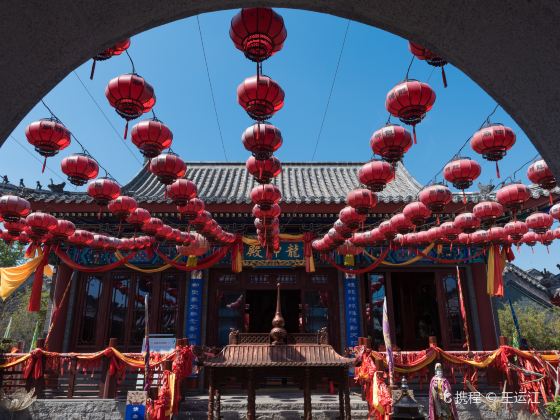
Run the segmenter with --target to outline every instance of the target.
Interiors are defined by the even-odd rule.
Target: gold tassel
[[[344,258],[344,265],[347,266],[354,266],[355,264],[355,262],[354,255],[350,254],[346,254]]]
[[[186,266],[189,267],[196,267],[198,263],[198,257],[194,255],[189,255]]]

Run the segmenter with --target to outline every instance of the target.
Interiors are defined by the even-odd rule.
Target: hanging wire
[[[412,57],[408,66],[405,76],[404,81],[405,79],[405,81],[409,79],[409,73],[410,71],[415,58],[415,57],[413,54]]]
[[[87,155],[91,157],[96,161],[98,165],[108,176],[116,181],[116,178],[110,174],[110,172],[103,166],[99,163],[98,159],[95,158],[85,147],[74,134],[70,131],[71,136],[82,149],[82,153]],[[52,117],[56,119],[62,123],[62,120],[61,120],[54,114],[50,108],[42,98],[41,102],[49,112],[50,113]]]
[[[93,96],[76,71],[72,71],[92,101],[103,116],[106,122],[109,124],[113,131],[119,139],[119,144],[123,144],[134,159],[142,166],[142,162],[136,155],[127,143],[122,141],[122,136],[110,120],[107,115],[99,104]]]
[[[516,177],[516,174],[526,166],[532,163],[541,158],[541,156],[538,152],[533,158],[524,163],[515,170],[514,169],[513,173],[505,178],[504,181],[499,184],[501,186],[505,185],[508,180],[511,181],[515,181]]]
[[[40,159],[33,153],[27,148],[17,139],[11,134],[8,136],[13,140],[28,154],[34,159],[39,162],[41,166],[42,166],[44,162]],[[65,181],[65,179],[56,172],[51,169],[48,165],[45,165],[46,169],[50,172],[56,177],[63,181]]]
[[[213,87],[210,75],[208,62],[205,49],[199,16],[197,15],[196,17],[199,35],[202,48],[203,56],[210,90],[213,107],[220,139],[225,161],[228,162],[228,159],[219,118],[215,99]]]
[[[329,93],[324,111],[315,144],[314,149],[312,156],[311,161],[313,161],[316,155],[316,154],[326,118],[331,100],[339,69],[348,34],[351,21],[352,20],[348,19],[339,53],[335,70],[330,88]]]
[[[129,59],[132,67],[132,74],[136,74],[134,61],[133,60],[128,50],[128,48],[125,52]]]
[[[430,180],[432,183],[436,181],[438,175],[442,173],[446,165],[451,161],[460,155],[460,154],[465,147],[472,138],[473,135],[470,135],[464,142],[455,154],[447,161],[445,163],[441,168]],[[477,131],[481,129],[490,122],[490,118],[493,116],[500,106],[499,104],[496,104],[492,111],[487,115],[482,123],[477,130]]]

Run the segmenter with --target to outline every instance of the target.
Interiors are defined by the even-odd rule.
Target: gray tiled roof
[[[282,163],[282,173],[273,181],[282,191],[284,203],[333,204],[343,203],[349,191],[360,186],[356,174],[363,164],[358,162],[346,163]],[[239,204],[250,203],[249,193],[256,183],[246,170],[244,163],[202,162],[187,162],[188,169],[186,177],[197,184],[199,195],[206,203],[235,203]],[[400,162],[397,166],[396,177],[378,196],[380,202],[389,203],[400,203],[414,201],[422,187]],[[29,188],[21,188],[11,184],[0,184],[0,194],[17,194],[31,201],[50,203],[90,203],[94,201],[84,192],[73,192],[65,191],[61,193]],[[148,169],[145,165],[140,171],[123,189],[123,193],[134,196],[139,203],[165,202],[164,187]],[[475,203],[493,198],[495,193],[484,196],[477,192],[467,192],[466,197],[469,202]],[[530,189],[533,200],[548,196],[549,192],[531,184]],[[453,203],[460,203],[463,199],[463,193],[453,193]],[[555,188],[555,194],[560,194],[560,188]]]
[[[283,195],[282,202],[287,203],[341,203],[345,201],[347,192],[360,186],[356,174],[363,163],[282,163],[282,173],[272,182],[279,187]],[[256,184],[252,176],[248,174],[244,163],[187,162],[188,169],[185,177],[197,184],[199,196],[207,203],[250,203],[249,193]],[[378,197],[383,202],[400,202],[413,200],[421,188],[420,184],[415,180],[403,166],[399,164],[395,178]],[[141,201],[164,201],[164,186],[148,171],[144,169],[123,189]]]

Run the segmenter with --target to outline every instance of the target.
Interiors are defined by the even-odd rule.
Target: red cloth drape
[[[83,272],[90,273],[96,273],[109,271],[119,267],[126,263],[136,255],[136,252],[130,253],[122,259],[106,265],[92,267],[80,265],[72,260],[65,251],[64,251],[58,247],[54,249],[56,255],[67,265],[73,269]]]
[[[45,245],[43,251],[43,256],[35,272],[32,287],[30,298],[28,305],[28,312],[38,312],[40,309],[42,288],[43,282],[44,268],[47,264],[51,248],[50,245]]]
[[[330,265],[334,267],[338,270],[350,274],[361,274],[372,271],[379,266],[384,259],[385,259],[389,252],[389,248],[386,248],[378,258],[375,262],[368,266],[358,269],[352,269],[341,266],[336,263],[335,260],[326,254],[322,254],[322,256]]]
[[[170,259],[164,254],[157,249],[154,249],[155,253],[167,264],[172,265],[173,267],[183,271],[189,271],[200,270],[208,268],[214,265],[222,259],[226,255],[230,248],[231,247],[220,247],[217,251],[205,258],[198,261],[197,265],[192,267],[187,267],[186,265],[180,264]]]

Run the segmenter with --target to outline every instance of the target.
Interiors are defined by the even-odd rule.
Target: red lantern
[[[282,145],[283,140],[280,130],[271,124],[262,123],[258,122],[245,130],[242,136],[242,142],[245,148],[252,153],[257,160],[264,160],[270,158],[275,151]]]
[[[422,202],[413,202],[406,205],[403,210],[403,214],[416,226],[420,226],[425,223],[426,220],[432,215],[432,211]]]
[[[332,227],[328,232],[327,234],[330,239],[333,243],[333,244],[337,246],[343,243],[346,239],[342,234]]]
[[[464,192],[464,190],[470,187],[475,179],[479,177],[481,173],[481,167],[477,162],[468,158],[457,158],[447,164],[444,168],[444,178],[448,181],[452,183],[454,187],[463,191],[463,202],[466,203],[466,198]]]
[[[173,135],[170,129],[162,122],[154,118],[152,119],[141,121],[135,125],[133,127],[131,131],[131,140],[144,156],[151,159],[161,154],[164,149],[168,149],[171,145],[173,140]]]
[[[178,206],[183,206],[187,204],[190,199],[196,198],[197,194],[197,189],[196,185],[192,181],[180,178],[176,180],[171,184],[167,186],[167,196]]]
[[[483,230],[477,230],[470,236],[471,242],[472,244],[479,245],[483,245],[489,242],[489,235],[487,231]]]
[[[515,213],[522,207],[524,203],[528,201],[531,196],[531,194],[527,186],[519,183],[515,183],[503,187],[496,192],[496,200],[505,207],[511,210],[514,214],[515,219]]]
[[[269,77],[262,75],[258,75],[247,78],[238,86],[237,91],[238,102],[245,110],[250,117],[258,121],[262,121],[267,120],[283,107],[284,101],[284,92],[280,86]]]
[[[95,71],[96,61],[104,61],[114,56],[120,55],[128,49],[130,45],[130,39],[128,38],[118,42],[112,46],[104,50],[93,57],[93,61],[90,76],[90,80],[93,80],[94,73]]]
[[[344,208],[339,212],[339,218],[341,222],[345,224],[351,229],[356,229],[366,220],[366,215],[360,213],[355,209],[348,206]]]
[[[8,233],[12,236],[17,237],[27,226],[26,220],[25,218],[13,219],[13,218],[9,220],[11,221],[5,221],[4,223],[4,227],[6,228]]]
[[[152,217],[149,211],[143,208],[138,207],[132,211],[126,218],[126,222],[132,225],[137,228],[139,228]]]
[[[126,140],[128,128],[128,122],[139,117],[144,113],[149,112],[155,104],[156,100],[153,87],[140,76],[136,74],[124,74],[111,80],[105,90],[105,94],[111,106],[115,108],[117,114],[126,120],[126,124],[124,134]]]
[[[400,161],[404,155],[412,146],[412,135],[403,127],[396,125],[388,125],[374,132],[370,140],[370,146],[374,154],[381,156],[386,161],[393,163]]]
[[[442,240],[444,237],[439,227],[440,226],[436,226],[432,227],[426,231],[428,241],[431,243],[438,243],[436,244],[442,243]]]
[[[407,80],[398,84],[388,92],[385,105],[387,110],[394,116],[400,119],[403,123],[413,126],[413,131],[414,143],[416,143],[416,134],[415,127],[425,116],[427,112],[431,109],[435,101],[436,97],[435,93],[428,84],[414,80]]]
[[[52,118],[43,119],[33,122],[26,127],[25,134],[28,141],[41,156],[45,157],[42,169],[43,173],[46,166],[46,158],[54,156],[71,144],[71,134],[69,131],[58,119],[51,117]]]
[[[492,224],[498,218],[504,215],[504,210],[502,205],[496,202],[492,201],[487,201],[476,204],[473,208],[473,212],[474,216],[480,219],[483,223],[488,224]]]
[[[198,215],[204,211],[205,206],[203,201],[197,198],[193,198],[187,202],[184,206],[178,206],[177,208],[181,215],[185,216],[188,221],[195,219]]]
[[[490,242],[494,244],[507,244],[508,242],[508,236],[504,228],[502,227],[493,227],[488,230],[488,237]]]
[[[532,231],[526,232],[523,236],[521,241],[527,245],[531,247],[535,246],[537,242],[539,239],[539,235]]]
[[[186,173],[187,167],[184,161],[177,155],[173,153],[163,153],[150,160],[149,170],[157,177],[159,181],[165,185],[168,185],[172,183],[177,179],[183,177]]]
[[[209,223],[213,220],[212,215],[207,211],[203,211],[198,214],[196,218],[191,221],[191,223],[197,230],[201,230]]]
[[[90,245],[94,240],[94,236],[91,232],[84,230],[76,229],[73,234],[69,236],[68,241],[73,244],[79,247],[85,247]]]
[[[427,231],[420,231],[418,232],[417,233],[417,238],[416,240],[418,245],[427,245],[431,243],[430,238]]]
[[[441,67],[442,78],[445,89],[447,86],[447,81],[445,73],[444,67],[447,63],[447,61],[433,52],[418,44],[409,41],[409,49],[414,56],[418,59],[424,61],[424,60],[430,65],[436,67]]]
[[[163,226],[163,222],[159,219],[156,217],[151,217],[147,220],[146,220],[142,226],[142,232],[146,233],[149,235],[155,235],[158,230],[159,229]]]
[[[55,228],[51,232],[52,236],[55,241],[66,241],[72,235],[73,235],[76,230],[74,223],[67,220],[58,220]]]
[[[384,161],[376,160],[372,160],[361,167],[358,172],[358,176],[360,183],[365,184],[370,191],[378,192],[382,191],[388,183],[392,181],[395,177],[395,172],[392,165]]]
[[[93,236],[93,240],[90,245],[90,247],[96,250],[104,250],[108,248],[108,240],[107,236],[99,234],[94,234]]]
[[[379,231],[387,240],[391,240],[396,236],[397,232],[395,228],[392,224],[391,221],[385,221],[380,223],[378,227]]]
[[[402,234],[406,234],[414,229],[414,225],[402,212],[393,216],[390,220],[391,225],[398,233]]]
[[[553,217],[546,213],[536,212],[527,217],[525,221],[528,228],[532,229],[535,233],[539,234],[543,234],[545,232],[551,227],[553,223]]]
[[[457,239],[461,231],[458,227],[455,226],[454,222],[444,222],[439,227],[441,235],[451,242]]]
[[[282,196],[279,188],[271,184],[263,184],[253,188],[250,194],[251,199],[254,204],[258,204],[263,210],[267,210],[274,204],[278,203]]]
[[[504,229],[507,234],[516,242],[520,241],[525,233],[527,233],[529,228],[526,223],[519,221],[511,221],[504,225]]]
[[[30,229],[30,236],[34,239],[38,240],[39,239],[56,228],[58,223],[57,219],[53,216],[49,214],[41,212],[35,212],[28,215],[25,220]]]
[[[268,184],[272,179],[280,174],[282,169],[280,161],[275,157],[273,156],[265,160],[257,160],[254,156],[250,156],[246,162],[246,168],[249,173],[253,176],[258,183],[263,184]]]
[[[445,206],[451,201],[452,197],[451,191],[445,185],[439,184],[435,184],[430,186],[423,189],[419,194],[419,201],[420,201],[433,212],[440,213],[444,210]]]
[[[457,238],[456,242],[462,245],[470,245],[471,243],[470,234],[464,233],[460,233]]]
[[[547,247],[552,244],[555,238],[554,232],[550,230],[548,230],[541,234],[540,233],[539,239],[542,244]]]
[[[25,217],[30,213],[31,209],[30,203],[26,200],[20,197],[12,195],[5,195],[0,197],[0,216],[7,222],[14,222],[19,220],[20,218]]]
[[[515,143],[516,137],[512,129],[500,124],[493,124],[485,127],[475,133],[471,139],[470,143],[473,150],[482,155],[484,159],[496,162],[496,169],[497,177],[500,178],[499,168],[497,162],[502,159]]]
[[[108,209],[113,215],[122,220],[125,220],[138,206],[136,201],[134,198],[127,196],[120,196],[113,200],[108,203]]]
[[[121,191],[120,187],[117,182],[109,178],[100,178],[89,182],[87,190],[88,195],[92,197],[95,203],[101,206],[105,206],[110,201],[115,199],[120,196]]]
[[[549,213],[554,219],[559,220],[560,220],[560,203],[556,204],[550,208]],[[2,200],[0,197],[0,204]]]
[[[281,213],[281,209],[279,205],[278,204],[274,204],[267,210],[263,209],[261,206],[257,205],[253,206],[252,213],[254,217],[263,220],[267,219],[271,219],[279,217]]]
[[[531,165],[528,169],[527,174],[528,179],[535,184],[539,185],[543,189],[549,190],[549,197],[551,206],[553,202],[552,194],[552,190],[556,187],[557,183],[555,178],[552,172],[549,168],[547,164],[544,160],[538,160]]]
[[[556,228],[553,232],[556,239],[560,239],[560,227]]]
[[[355,230],[355,229],[350,227],[344,223],[339,219],[337,219],[333,225],[333,227],[340,235],[346,239],[351,238]]]
[[[287,33],[282,17],[270,8],[258,7],[260,8],[244,8],[232,18],[230,29],[230,36],[236,48],[244,52],[245,56],[249,59],[256,62],[261,62],[281,50],[286,39]]]
[[[456,228],[463,232],[468,233],[472,233],[480,227],[481,223],[480,219],[472,213],[466,212],[460,214],[456,216],[453,223]]]
[[[356,189],[348,193],[346,200],[347,205],[356,209],[357,212],[361,214],[366,214],[377,205],[377,195],[371,191],[367,189]]]
[[[169,225],[165,224],[164,224],[158,228],[155,234],[155,239],[161,241],[165,241],[173,237],[173,230]]]
[[[90,156],[86,154],[73,154],[63,159],[61,163],[62,172],[66,174],[69,180],[73,185],[80,186],[86,184],[88,181],[97,177],[99,171],[99,167],[96,161]]]
[[[177,248],[180,254],[186,256],[201,256],[205,254],[209,250],[210,246],[209,242],[201,235],[197,233],[191,233],[192,240],[189,245],[185,246],[181,246]]]

